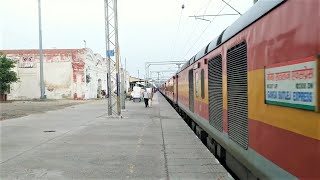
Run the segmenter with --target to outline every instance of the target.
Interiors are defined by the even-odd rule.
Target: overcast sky
[[[228,13],[237,13],[223,3],[221,0],[118,0],[119,28],[119,40],[121,55],[122,59],[127,58],[127,69],[132,75],[137,76],[140,69],[140,78],[144,77],[144,65],[146,61],[159,61],[182,60],[189,59],[239,17],[240,16],[228,16],[213,18],[205,18],[212,21],[196,20],[188,16],[207,14]],[[84,39],[87,43],[87,47],[100,54],[105,57],[104,0],[42,0],[42,14],[43,48],[84,48]],[[38,0],[0,0],[0,49],[31,49],[38,48],[38,17],[37,4]],[[242,13],[249,9],[253,5],[253,0],[225,0]],[[169,69],[175,70],[176,66],[164,67],[151,66],[150,70]],[[181,8],[184,3],[185,9]]]

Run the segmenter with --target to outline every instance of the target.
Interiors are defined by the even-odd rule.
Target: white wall
[[[45,93],[48,99],[69,99],[73,98],[72,91],[72,73],[73,73],[72,69],[71,62],[52,62],[48,63],[44,63],[43,69],[44,75],[45,89]],[[19,82],[11,84],[10,91],[8,95],[8,100],[21,100],[40,99],[40,72],[39,63],[36,63],[36,67],[32,68],[21,68],[17,67],[13,69],[18,74]]]
[[[100,83],[100,90],[107,90],[107,84],[106,86],[107,80],[107,65],[105,59],[101,57],[102,56],[98,54],[94,54],[90,49],[86,49],[85,64],[85,74],[90,76],[90,82],[86,82],[85,99],[96,98],[97,98],[99,84],[99,80],[101,80]]]
[[[93,53],[91,49],[85,48],[87,49],[75,50],[71,51],[67,50],[57,50],[56,52],[44,53],[44,71],[45,93],[48,99],[72,99],[76,96],[79,99],[86,98],[84,99],[97,98],[98,86],[99,88],[98,80],[101,79],[101,90],[107,90],[107,64],[105,59],[101,55]],[[13,70],[17,72],[20,81],[11,85],[11,91],[8,95],[8,99],[17,100],[36,99],[40,99],[40,82],[39,59],[39,54],[34,54],[30,53],[30,50],[23,50],[7,56],[17,61],[17,67]],[[91,78],[90,82],[86,83],[86,74],[89,74]]]
[[[8,100],[21,100],[34,99],[38,99],[40,96],[40,86],[39,79],[37,73],[39,69],[37,68],[17,68],[17,67],[13,69],[16,72],[19,79],[17,83],[14,83],[10,85],[10,92],[8,95]]]
[[[48,63],[44,63],[44,78],[46,90],[46,94],[48,99],[72,99],[73,97],[73,92],[72,94],[73,89],[72,85],[73,79],[73,71],[72,67],[71,62],[52,62]]]

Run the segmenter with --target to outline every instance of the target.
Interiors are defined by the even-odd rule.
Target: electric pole
[[[125,110],[125,101],[126,97],[125,86],[125,69],[122,63],[121,59],[120,57],[121,71],[121,79],[120,84],[121,82],[121,89],[120,87],[121,93],[120,91],[121,97],[121,110]]]
[[[39,48],[40,64],[40,95],[41,93],[40,99],[45,99],[45,88],[44,81],[43,64],[43,56],[42,41],[42,37],[41,20],[41,0],[38,0],[38,10],[39,26]]]
[[[121,74],[121,89],[122,99],[121,97],[122,102],[121,105],[122,103],[121,109],[124,110],[125,110],[125,103],[126,95],[124,86],[125,80],[125,70],[122,66],[121,71],[122,71]]]
[[[120,101],[121,92],[120,89],[120,76],[119,57],[120,53],[118,39],[118,27],[117,0],[104,0],[105,16],[105,25],[106,47],[106,56],[108,64],[107,85],[109,98],[108,99],[108,116],[114,115],[121,116]],[[115,54],[115,68],[111,68],[111,64],[113,60]],[[116,95],[113,91],[114,87],[112,81],[116,82]],[[115,70],[115,75],[113,74]]]

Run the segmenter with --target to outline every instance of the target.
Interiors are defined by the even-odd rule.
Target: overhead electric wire
[[[208,24],[197,39],[195,43],[189,48],[187,52],[184,56],[183,58],[185,58],[193,47],[195,46],[202,36],[204,32],[208,29],[209,26],[212,22],[217,16],[215,16]],[[227,5],[227,4],[223,6],[223,8],[217,13],[219,14],[224,10]],[[229,3],[233,0],[229,0],[228,3]]]
[[[196,43],[197,43],[204,33],[208,28],[209,26],[217,16],[213,17],[213,18],[210,22],[202,32],[198,38],[197,39],[195,43],[189,48],[187,52],[184,56],[183,58],[185,58],[193,47],[194,47]],[[223,7],[218,13],[219,14],[224,10],[227,5],[226,3]],[[229,0],[228,3],[229,3],[233,0]]]
[[[225,3],[231,8],[235,11],[240,15],[242,15],[242,14],[228,3],[224,0],[221,0]]]
[[[184,50],[186,46],[189,42],[190,41],[193,34],[197,28],[200,22],[199,20],[191,33],[190,33],[188,38],[182,49],[183,50],[183,48]],[[206,9],[204,11],[205,14],[212,0],[209,0],[205,5],[200,8],[196,14],[200,12],[202,8],[204,8],[206,5]],[[179,54],[184,54],[182,53],[181,53]],[[182,51],[180,51],[182,52],[184,51]]]
[[[217,14],[212,20],[213,21],[217,16],[218,15],[220,15],[224,8],[227,8],[226,7],[225,5],[223,8],[219,13],[220,14]],[[222,0],[225,4],[226,5],[230,7],[231,7],[228,3],[231,2],[231,0],[227,3],[227,2],[226,2],[223,0]],[[198,44],[195,49],[198,49],[201,45],[202,44]],[[200,41],[200,39],[203,40],[202,34],[199,39]],[[239,15],[241,15],[241,13],[236,14]],[[203,33],[205,32],[204,30]],[[234,9],[233,7],[232,9]]]
[[[177,41],[180,29],[181,19],[182,15],[182,11],[181,10],[179,21],[177,30],[174,41],[173,40],[172,44],[171,48],[172,46],[172,51],[170,59],[172,59],[175,53],[175,51],[176,41]]]
[[[175,51],[176,41],[177,41],[180,29],[181,21],[182,16],[184,7],[184,0],[183,2],[180,14],[178,25],[177,31],[174,39],[172,43],[172,52],[170,58],[171,59],[172,59],[175,53]]]

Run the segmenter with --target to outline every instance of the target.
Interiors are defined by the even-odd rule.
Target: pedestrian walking
[[[149,107],[153,106],[152,105],[153,95],[154,94],[152,90],[150,96],[150,103]]]
[[[143,96],[145,104],[145,106],[146,108],[150,106],[149,105],[148,103],[150,98],[150,93],[146,91],[144,93],[143,91]]]

